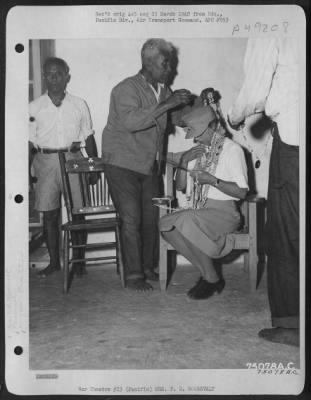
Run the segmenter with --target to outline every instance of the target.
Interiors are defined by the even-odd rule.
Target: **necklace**
[[[261,164],[261,159],[265,154],[269,143],[271,138],[272,138],[272,135],[268,133],[267,138],[267,139],[265,142],[264,147],[262,153],[258,156],[255,152],[251,145],[249,143],[246,136],[245,137],[245,133],[243,133],[243,138],[249,151],[256,159],[256,160],[254,163],[255,168],[258,169],[260,168]]]
[[[195,169],[201,169],[208,172],[214,176],[218,163],[220,154],[222,152],[225,140],[225,137],[223,129],[220,126],[215,132],[212,138],[209,152],[204,154],[199,160],[198,158],[195,165]],[[196,209],[204,207],[206,202],[208,198],[208,193],[210,186],[209,184],[200,184],[194,180],[193,183],[193,201],[192,208]]]

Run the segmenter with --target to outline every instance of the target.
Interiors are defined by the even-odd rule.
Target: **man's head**
[[[177,48],[172,45],[172,43],[168,42],[163,39],[148,39],[144,44],[141,51],[142,65],[142,69],[146,77],[150,79],[151,81],[161,83],[168,83],[172,76],[172,69],[177,70],[177,56],[178,52]]]
[[[194,140],[203,144],[209,145],[211,142],[214,133],[218,127],[219,123],[217,116],[215,112],[211,106],[203,106],[194,109],[194,110],[183,116],[183,121],[187,128],[186,139],[193,138]]]
[[[51,57],[46,59],[43,66],[43,72],[46,85],[47,89],[50,94],[62,94],[65,90],[68,83],[70,79],[69,68],[67,64],[63,59],[55,57]]]

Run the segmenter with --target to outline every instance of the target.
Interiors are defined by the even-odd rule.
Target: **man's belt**
[[[44,154],[50,154],[62,152],[68,152],[71,150],[68,148],[61,148],[57,149],[49,148],[43,148],[37,147],[36,150],[36,152]]]

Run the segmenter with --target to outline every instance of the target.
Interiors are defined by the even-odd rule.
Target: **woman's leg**
[[[179,253],[189,260],[190,263],[199,269],[202,277],[206,280],[212,283],[216,282],[220,279],[216,272],[211,258],[196,247],[189,241],[175,228],[171,231],[162,232],[164,239],[168,241],[176,250]]]

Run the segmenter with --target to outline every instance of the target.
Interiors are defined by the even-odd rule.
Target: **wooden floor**
[[[255,294],[249,291],[247,275],[240,264],[225,265],[224,272],[226,287],[222,293],[207,300],[198,301],[189,299],[186,293],[198,278],[197,272],[189,265],[178,266],[167,292],[161,292],[158,283],[154,284],[154,290],[148,294],[136,293],[122,288],[114,265],[89,267],[86,278],[74,280],[70,292],[66,296],[62,292],[62,272],[57,273],[43,280],[36,276],[40,263],[34,262],[30,269],[30,368],[38,370],[43,369],[224,369],[242,369],[247,367],[247,363],[272,362],[286,364],[291,361],[295,367],[299,369],[299,348],[267,342],[257,337],[258,330],[270,326],[270,320],[265,275]]]

